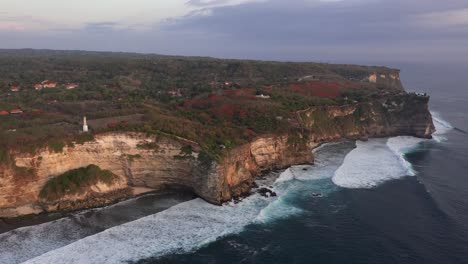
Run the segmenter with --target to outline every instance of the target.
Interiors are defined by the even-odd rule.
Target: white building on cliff
[[[90,130],[88,128],[86,116],[84,116],[83,121],[83,132],[86,133]]]

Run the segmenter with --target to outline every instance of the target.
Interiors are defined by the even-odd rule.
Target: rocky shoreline
[[[135,197],[128,186],[158,190],[181,189],[190,191],[199,197],[211,203],[220,205],[227,201],[249,194],[254,185],[255,179],[266,171],[284,169],[293,165],[314,163],[314,156],[312,150],[324,143],[347,139],[363,139],[379,137],[410,136],[429,138],[434,131],[434,127],[428,107],[429,98],[410,94],[401,94],[396,97],[383,98],[363,104],[340,106],[314,107],[297,113],[297,126],[288,133],[280,135],[261,135],[249,143],[226,150],[220,161],[203,162],[198,158],[199,152],[194,152],[182,159],[178,158],[185,143],[176,139],[160,136],[150,136],[140,133],[128,132],[97,134],[94,141],[65,147],[60,154],[45,148],[35,153],[15,153],[15,163],[0,169],[0,217],[13,217],[26,214],[29,209],[32,213],[49,212],[59,210],[77,210],[106,204]],[[96,164],[118,176],[119,180],[111,185],[98,184],[82,194],[64,197],[58,201],[44,201],[39,198],[40,189],[52,178],[74,169],[87,166],[91,164]],[[33,173],[23,177],[18,177],[17,168]],[[156,149],[140,148],[142,144],[156,145]]]

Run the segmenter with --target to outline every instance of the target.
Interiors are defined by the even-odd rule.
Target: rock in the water
[[[259,194],[265,197],[275,197],[278,195],[275,192],[267,188],[260,188],[258,191]]]

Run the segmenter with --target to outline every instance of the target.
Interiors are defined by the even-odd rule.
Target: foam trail
[[[445,134],[454,128],[450,123],[446,121],[441,117],[440,113],[433,111],[431,111],[431,112],[436,130],[436,131],[433,135],[434,140],[438,142],[441,142],[447,140],[447,138],[443,136]]]
[[[424,142],[425,139],[407,136],[400,136],[398,137],[389,138],[386,144],[391,151],[399,158],[401,165],[407,169],[406,171],[409,176],[415,176],[416,172],[413,167],[411,163],[406,160],[404,156],[414,150],[415,150],[419,143]]]
[[[401,163],[400,158],[391,151],[388,147],[385,139],[372,139],[366,142],[359,141],[356,143],[357,148],[351,151],[346,157],[341,167],[339,167],[332,179],[336,185],[346,188],[372,188],[383,182],[394,179],[397,179],[407,175],[408,169]]]
[[[294,215],[300,214],[304,211],[293,203],[298,196],[306,196],[316,190],[322,192],[320,184],[314,184],[316,179],[331,178],[352,146],[343,146],[339,144],[320,149],[317,158],[317,166],[295,166],[281,174],[278,181],[273,184],[273,189],[280,196],[276,198],[266,198],[256,194],[245,199],[240,203],[221,206],[215,206],[198,199],[179,204],[164,211],[141,219],[108,229],[100,233],[90,236],[61,248],[48,252],[24,263],[100,263],[124,263],[168,254],[189,252],[197,249],[226,235],[241,232],[248,224],[261,224]],[[335,188],[333,184],[328,179],[328,184]]]
[[[293,166],[284,171],[276,180],[277,184],[295,180],[304,181],[316,180],[326,178],[331,178],[334,172],[341,164],[346,154],[354,147],[354,143],[349,141],[338,142],[326,143],[314,149],[313,152],[316,157],[316,159],[313,166],[309,165],[303,165]]]
[[[103,208],[99,209],[94,209],[74,214],[70,216],[53,221],[37,225],[19,228],[5,233],[0,234],[0,263],[5,263],[12,264],[19,263],[38,256],[55,249],[60,248],[88,236],[93,235],[104,230],[145,216],[166,209],[179,203],[188,200],[190,196],[186,198],[169,196],[159,196],[156,200],[154,195],[148,195]]]
[[[271,222],[275,220],[286,218],[303,213],[303,210],[292,205],[288,203],[286,199],[288,195],[281,196],[266,207],[262,209],[254,220],[255,223],[266,223]]]
[[[289,168],[282,173],[280,175],[276,180],[275,183],[280,183],[294,180],[295,178],[294,172],[292,172],[291,168]]]
[[[336,172],[332,180],[336,185],[347,188],[372,188],[385,181],[400,178],[406,176],[415,176],[416,172],[408,161],[405,160],[404,155],[413,150],[419,143],[425,141],[422,139],[404,136],[391,138],[386,142],[382,139],[373,139],[366,142],[358,141],[356,149],[350,152],[346,158],[343,164]],[[438,112],[432,112],[436,132],[432,135],[435,141],[440,142],[447,139],[441,135],[443,135],[454,128],[449,123],[441,118]]]
[[[197,199],[177,205],[165,211],[135,221],[111,228],[95,235],[90,236],[64,247],[60,248],[28,261],[24,263],[35,263],[39,264],[46,263],[94,263],[98,264],[109,263],[123,263],[176,252],[188,252],[227,234],[239,232],[245,226],[253,221],[268,202],[267,199],[254,195],[236,205],[216,206],[207,203],[201,199]]]

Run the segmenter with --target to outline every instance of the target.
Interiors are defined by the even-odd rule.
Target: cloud
[[[156,23],[136,26],[120,20],[105,19],[101,22],[86,23],[79,27],[57,30],[47,33],[40,31],[35,34],[21,35],[5,38],[0,34],[0,38],[5,39],[0,45],[4,47],[30,47],[31,42],[39,48],[53,48],[148,52],[183,55],[195,55],[220,57],[302,61],[307,60],[351,62],[356,61],[386,61],[390,60],[411,61],[444,60],[461,60],[468,56],[468,33],[467,29],[468,5],[466,0],[435,1],[419,0],[344,0],[340,1],[320,0],[190,0],[181,2],[190,10],[179,16]]]
[[[82,30],[92,33],[99,33],[108,32],[116,30],[116,28],[120,26],[117,22],[100,22],[96,23],[87,23]]]
[[[0,31],[14,31],[18,32],[25,31],[26,29],[25,25],[22,24],[18,22],[10,21],[0,21]]]
[[[329,58],[333,60],[345,57],[360,57],[368,55],[374,59],[408,59],[419,60],[428,58],[427,54],[443,57],[456,57],[455,52],[467,53],[466,48],[462,44],[468,42],[468,34],[464,35],[441,27],[434,30],[421,29],[421,24],[427,25],[428,21],[441,21],[444,26],[464,25],[468,16],[462,8],[468,5],[465,1],[454,0],[442,3],[430,3],[425,0],[355,0],[333,1],[305,0],[271,0],[267,3],[253,2],[232,6],[205,8],[206,12],[201,15],[194,13],[188,16],[181,17],[161,26],[165,32],[196,33],[190,41],[194,47],[209,46],[212,54],[243,54],[247,57],[267,58],[292,58],[299,61],[301,56],[306,60],[312,58]],[[213,36],[217,36],[214,43],[208,43],[208,38],[211,42]],[[446,40],[441,47],[440,39]],[[434,49],[441,52],[434,53]]]
[[[233,6],[240,5],[248,3],[253,3],[257,2],[264,3],[270,1],[268,0],[190,0],[186,2],[186,5],[198,8],[216,7],[229,6]]]
[[[443,11],[420,14],[414,16],[415,22],[419,25],[430,28],[437,29],[452,27],[464,27],[468,26],[468,8],[463,9],[459,9]]]
[[[209,6],[222,4],[226,4],[231,1],[229,0],[190,0],[185,4],[200,7],[204,7]]]

